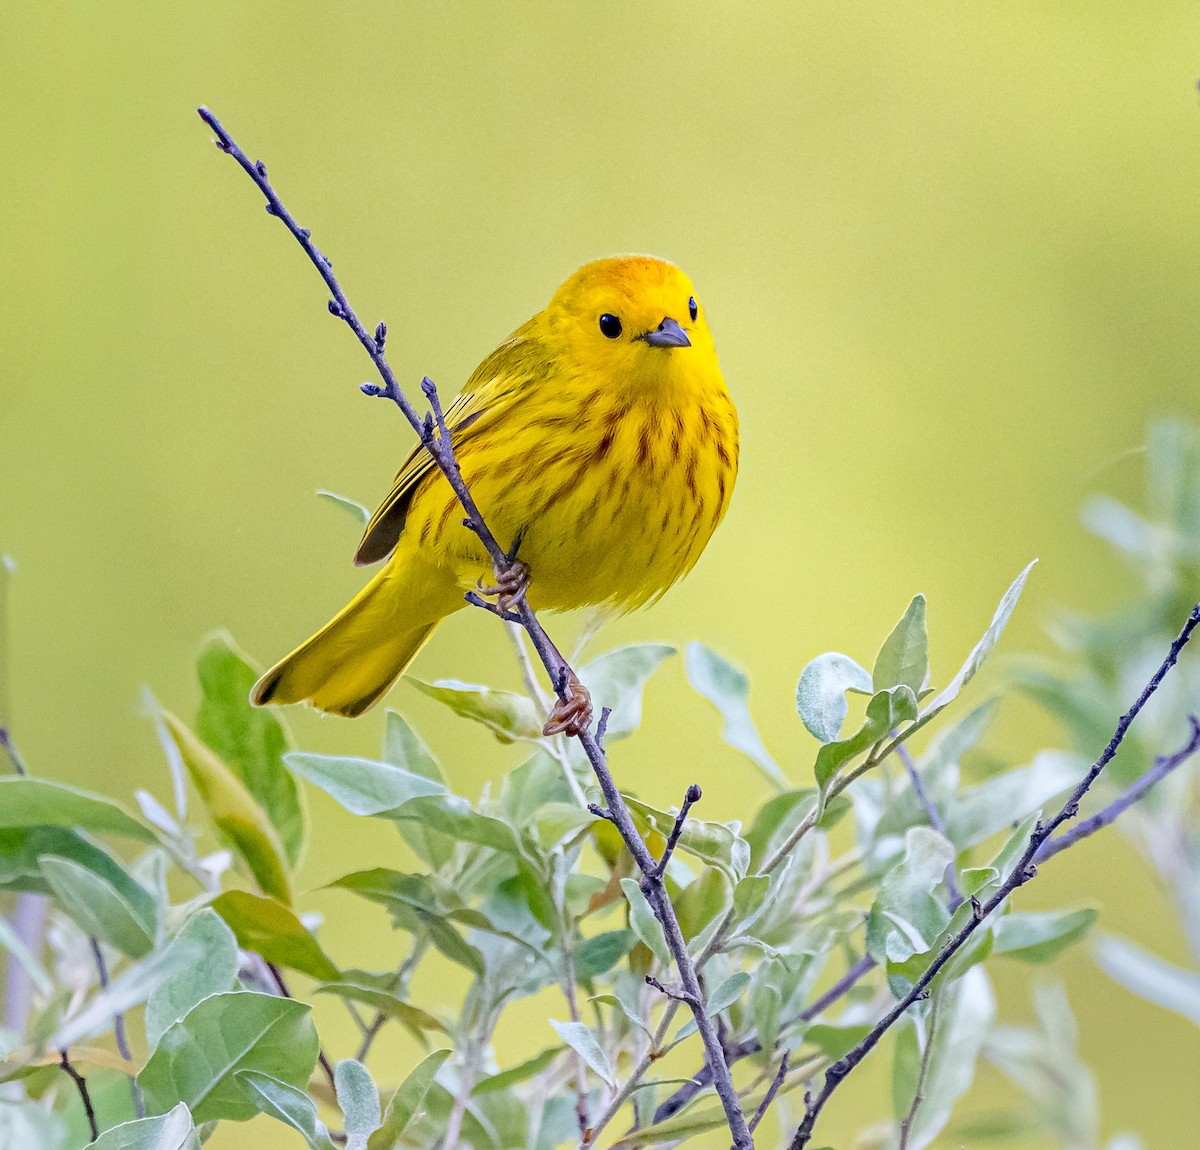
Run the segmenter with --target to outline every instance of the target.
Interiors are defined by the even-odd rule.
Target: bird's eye
[[[599,327],[604,336],[610,339],[616,339],[622,334],[622,324],[618,317],[610,313],[604,313],[599,318]]]
[[[689,297],[688,305],[690,317],[693,322],[696,321],[698,313],[698,307],[694,296]]]

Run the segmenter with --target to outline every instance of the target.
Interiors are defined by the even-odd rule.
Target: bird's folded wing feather
[[[520,375],[512,371],[513,361],[522,359],[517,347],[518,341],[514,338],[497,348],[477,369],[464,389],[445,412],[445,421],[456,449],[487,423],[510,408],[524,390]],[[419,443],[400,467],[388,494],[371,517],[355,555],[355,565],[368,565],[386,558],[396,546],[404,526],[409,506],[419,483],[437,467],[430,453]]]

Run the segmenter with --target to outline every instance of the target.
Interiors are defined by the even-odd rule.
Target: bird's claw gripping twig
[[[589,692],[572,672],[566,676],[567,700],[559,700],[551,711],[543,727],[543,735],[548,737],[560,734],[576,737],[589,728],[592,721],[592,704]]]
[[[503,568],[496,571],[494,585],[485,585],[480,578],[475,587],[481,596],[496,598],[497,613],[506,615],[523,601],[530,583],[531,573],[529,565],[514,558]]]

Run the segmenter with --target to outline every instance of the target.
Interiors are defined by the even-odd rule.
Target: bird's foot
[[[531,571],[528,564],[513,558],[505,568],[496,572],[496,585],[485,585],[481,578],[476,585],[477,591],[483,596],[496,598],[497,613],[506,614],[523,600],[530,584]]]
[[[577,737],[590,727],[592,719],[592,704],[589,692],[573,673],[569,673],[567,681],[568,698],[557,702],[549,715],[543,728],[543,735],[548,737],[563,733],[570,737]]]

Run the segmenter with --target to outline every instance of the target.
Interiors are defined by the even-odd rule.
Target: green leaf
[[[640,726],[642,714],[642,699],[645,683],[664,660],[675,654],[675,648],[660,644],[645,643],[625,646],[606,652],[579,669],[579,677],[591,694],[596,715],[605,707],[612,709],[606,729],[606,739],[611,741],[626,736]]]
[[[346,1150],[366,1150],[369,1137],[381,1126],[381,1109],[378,1089],[365,1066],[353,1059],[347,1059],[338,1063],[335,1072],[336,1099],[344,1117],[344,1128],[347,1139]]]
[[[1086,908],[1072,911],[1030,912],[1012,912],[999,919],[994,926],[994,953],[1029,962],[1044,963],[1051,961],[1066,948],[1083,937],[1099,915],[1096,910]]]
[[[950,703],[977,672],[987,656],[997,643],[1016,606],[1029,573],[1036,562],[1035,559],[1020,573],[1007,590],[998,605],[988,628],[970,653],[959,671],[946,687],[925,707],[924,713],[928,714],[941,709]]]
[[[581,1022],[561,1022],[550,1020],[550,1024],[562,1040],[576,1051],[590,1068],[610,1086],[615,1085],[615,1076],[611,1063],[590,1028]]]
[[[400,1141],[418,1114],[436,1074],[451,1053],[448,1049],[441,1049],[431,1053],[412,1070],[395,1092],[385,1111],[380,1129],[373,1133],[368,1142],[368,1150],[392,1150]]]
[[[1107,935],[1098,941],[1095,948],[1096,960],[1103,971],[1127,989],[1145,999],[1180,1015],[1200,1027],[1200,974],[1179,968],[1153,955],[1127,940]]]
[[[445,786],[444,779],[435,757],[404,717],[394,710],[388,709],[385,713],[385,731],[382,758],[387,763]]]
[[[501,742],[508,743],[519,740],[536,741],[541,739],[545,718],[532,700],[523,695],[486,686],[449,679],[428,683],[407,674],[405,680],[423,693],[447,706],[457,715],[480,723],[492,731]]]
[[[1030,766],[1009,771],[963,791],[940,804],[947,836],[959,851],[965,850],[1008,828],[1013,822],[1022,819],[1030,812],[1042,807],[1051,799],[1076,785],[1086,772],[1090,764],[1080,756],[1056,751],[1045,751],[1038,754]]]
[[[239,890],[231,890],[217,897],[211,905],[232,930],[241,948],[259,953],[266,961],[290,968],[320,980],[331,980],[339,978],[339,970],[324,952],[315,938],[292,911],[273,899]]]
[[[610,1150],[635,1150],[639,1147],[664,1143],[677,1143],[726,1125],[726,1119],[722,1106],[691,1107],[659,1123],[631,1132],[612,1144]]]
[[[256,1101],[260,1110],[302,1134],[311,1150],[337,1150],[326,1127],[319,1119],[315,1102],[305,1091],[260,1071],[252,1070],[240,1070],[235,1073],[235,1079],[244,1086]]]
[[[86,934],[92,935],[134,958],[143,957],[153,949],[156,931],[155,908],[151,896],[140,887],[142,898],[134,900],[128,897],[129,889],[121,890],[97,873],[66,859],[44,856],[40,861],[42,872],[61,905]]]
[[[107,989],[101,991],[77,1013],[66,1019],[49,1042],[55,1049],[75,1045],[80,1041],[112,1026],[115,1014],[125,1013],[148,999],[161,986],[190,972],[196,965],[205,961],[208,956],[200,940],[194,937],[177,937],[169,946],[154,951],[144,959],[131,965],[112,978]]]
[[[829,652],[818,656],[807,664],[800,677],[796,692],[796,707],[802,722],[812,735],[824,744],[836,741],[848,713],[847,690],[869,695],[873,690],[872,679],[869,673],[850,657],[837,652]]]
[[[678,849],[690,854],[711,866],[717,867],[729,873],[735,881],[745,875],[749,865],[750,853],[748,844],[728,825],[689,817],[685,822],[678,840]],[[624,793],[625,801],[634,815],[665,838],[669,837],[674,827],[676,814],[661,811]]]
[[[672,959],[661,924],[655,915],[637,880],[630,878],[622,878],[620,883],[630,908],[630,922],[633,929],[640,939],[667,969],[671,966]]]
[[[424,1032],[431,1030],[446,1032],[446,1026],[435,1016],[399,998],[392,989],[396,978],[393,974],[375,975],[365,971],[347,970],[337,981],[326,983],[315,988],[315,993],[329,993],[348,1001],[364,1004],[399,1022],[420,1041],[424,1041]]]
[[[954,849],[944,837],[927,827],[913,827],[906,833],[903,858],[884,876],[868,919],[867,950],[879,962],[904,962],[913,955],[927,952],[949,920],[949,912],[932,894],[943,882],[947,867],[954,862]]]
[[[286,732],[274,710],[250,706],[249,693],[259,675],[234,647],[226,634],[211,637],[198,658],[197,671],[203,695],[196,719],[196,733],[235,774],[269,818],[283,846],[290,866],[296,867],[303,853],[307,835],[307,819],[299,787],[282,762],[290,743]]]
[[[293,752],[285,756],[285,763],[291,770],[323,790],[353,814],[367,816],[389,816],[400,807],[417,797],[447,793],[446,784],[400,766],[356,757],[323,755]]]
[[[85,1150],[200,1150],[201,1142],[187,1107],[181,1103],[164,1115],[125,1122],[106,1130],[93,1142],[89,1143]]]
[[[600,974],[604,974],[631,951],[637,940],[634,932],[627,930],[615,930],[602,933],[585,940],[579,947],[576,956],[576,976],[582,983],[589,983]]]
[[[185,1016],[194,1005],[211,995],[231,990],[236,982],[238,967],[237,945],[232,931],[215,911],[206,907],[192,915],[163,952],[174,971],[162,980],[146,998],[145,1021],[148,1043],[152,1049],[168,1027]]]
[[[863,724],[855,734],[848,739],[825,743],[818,753],[813,772],[823,795],[839,769],[892,732],[900,723],[913,721],[918,717],[916,695],[907,686],[901,685],[877,692],[868,703]]]
[[[207,745],[173,714],[163,711],[161,718],[188,771],[190,777],[221,836],[245,863],[261,889],[289,906],[292,900],[290,877],[282,846],[266,814],[240,780]]]
[[[478,1096],[502,1090],[506,1091],[519,1084],[526,1081],[545,1070],[563,1051],[565,1047],[551,1047],[530,1059],[514,1067],[481,1080],[475,1087],[472,1094]],[[606,999],[612,999],[613,995],[601,996]]]
[[[23,969],[36,990],[43,998],[49,998],[54,994],[55,986],[37,958],[21,938],[9,925],[6,919],[0,916],[0,945],[12,955],[14,959]],[[7,971],[12,968],[6,968],[6,977],[11,978]]]
[[[154,831],[137,820],[121,806],[105,797],[61,784],[27,777],[0,777],[0,828],[27,828],[41,826],[55,826],[101,833],[111,833],[153,844],[159,840]]]
[[[809,1027],[804,1036],[806,1041],[815,1046],[830,1059],[836,1061],[850,1052],[873,1029],[870,1023],[842,1025],[819,1024]]]
[[[1086,499],[1081,510],[1081,521],[1086,529],[1123,552],[1131,558],[1142,560],[1152,558],[1156,549],[1156,533],[1154,527],[1124,504],[1109,496],[1093,495]]]
[[[921,1099],[909,1130],[909,1147],[913,1150],[924,1150],[946,1126],[956,1100],[966,1093],[974,1077],[976,1063],[994,1018],[995,1002],[989,982],[981,967],[971,968],[959,981],[940,983],[930,1015],[931,1033],[927,1039],[930,1045]],[[897,1109],[901,1116],[910,1110],[912,1097],[910,1093]]]
[[[765,747],[750,714],[748,701],[749,679],[745,674],[714,651],[698,642],[692,642],[686,647],[685,664],[689,684],[717,708],[723,720],[722,738],[726,743],[745,754],[777,788],[784,789],[789,785],[783,773]]]
[[[884,643],[877,657],[872,675],[873,687],[876,691],[899,685],[906,685],[917,695],[924,687],[929,673],[926,622],[926,602],[923,595],[918,594],[911,602],[903,617]]]
[[[753,875],[740,880],[734,888],[734,907],[738,921],[744,921],[754,917],[764,904],[771,886],[771,878],[767,875]]]
[[[341,509],[351,516],[361,529],[366,527],[372,515],[368,507],[350,498],[328,490],[321,489],[316,492],[317,496],[326,500],[333,505]]]
[[[305,1003],[244,990],[213,995],[201,1001],[180,1021],[169,1027],[137,1079],[149,1110],[162,1113],[181,1101],[187,1104],[197,1123],[214,1119],[247,1120],[259,1112],[258,1096],[236,1075],[239,1070],[258,1070],[302,1090],[317,1062],[318,1038]]]
[[[707,1014],[714,1018],[738,1000],[751,982],[751,975],[746,972],[736,972],[728,978],[715,990],[706,1003]]]

